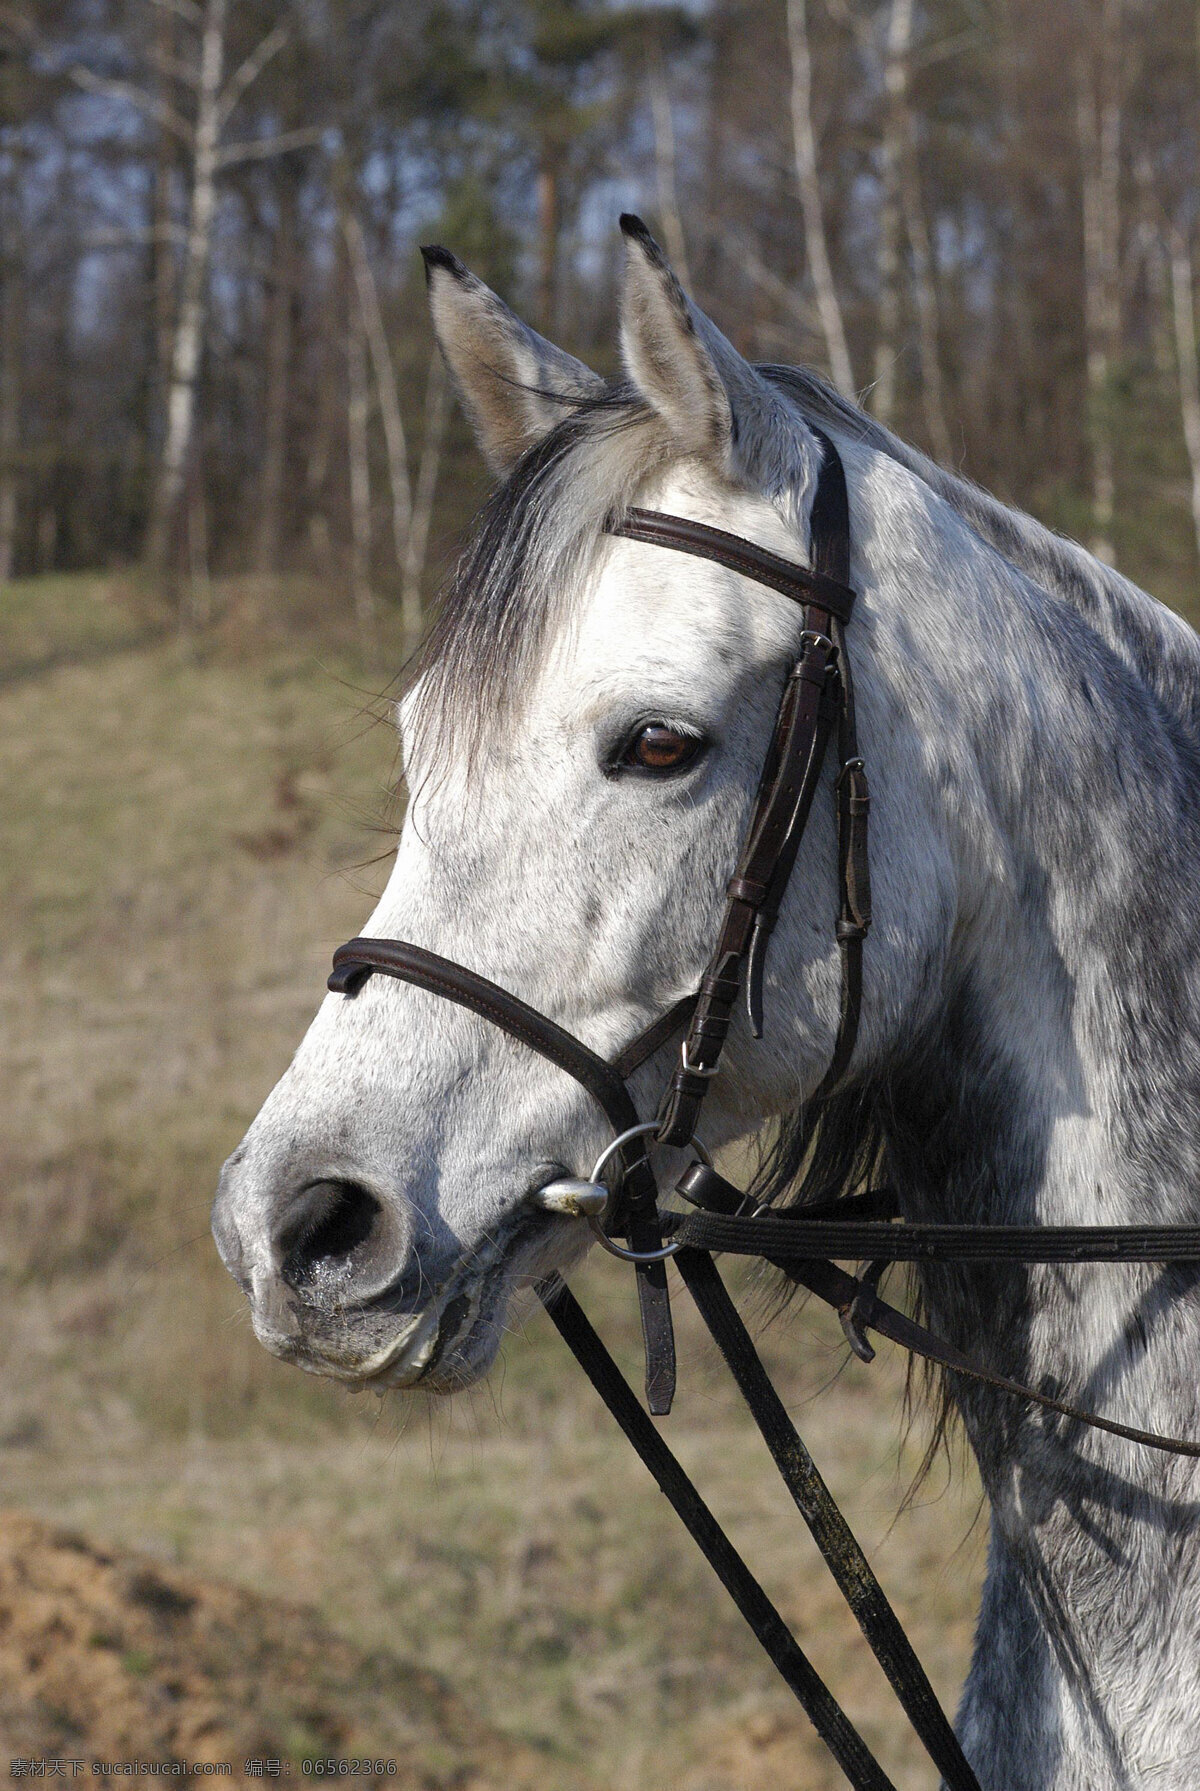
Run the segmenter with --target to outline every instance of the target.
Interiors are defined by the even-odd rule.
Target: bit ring
[[[676,1240],[653,1251],[635,1251],[616,1244],[604,1230],[600,1216],[588,1216],[587,1222],[598,1241],[606,1251],[621,1260],[635,1264],[646,1264],[664,1261],[675,1255],[683,1246],[682,1240]],[[635,1138],[658,1131],[659,1123],[657,1119],[635,1125],[616,1137],[599,1156],[589,1179],[594,1183],[598,1182],[611,1157],[626,1143]],[[690,1147],[705,1166],[711,1167],[711,1159],[706,1148],[694,1137],[690,1142]]]

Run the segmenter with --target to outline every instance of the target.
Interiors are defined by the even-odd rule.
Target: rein
[[[375,972],[404,980],[476,1013],[571,1075],[601,1107],[615,1135],[588,1182],[563,1181],[540,1191],[547,1210],[585,1214],[604,1247],[635,1264],[646,1359],[646,1404],[654,1417],[669,1413],[675,1388],[675,1356],[665,1261],[673,1259],[741,1392],[790,1493],[914,1729],[951,1791],[979,1791],[978,1781],[891,1606],[782,1404],[712,1258],[718,1252],[763,1258],[836,1311],[851,1348],[865,1362],[875,1356],[865,1332],[876,1331],[917,1355],[1060,1416],[1144,1446],[1200,1460],[1200,1444],[1117,1423],[995,1374],[879,1297],[878,1278],[891,1261],[1200,1263],[1200,1226],[1010,1227],[897,1223],[896,1199],[887,1188],[799,1209],[761,1209],[704,1161],[686,1169],[675,1190],[693,1210],[662,1209],[646,1141],[701,1151],[694,1133],[741,995],[753,1036],[762,1037],[765,956],[833,738],[835,742],[839,907],[835,931],[842,966],[839,1020],[829,1065],[813,1099],[823,1099],[841,1082],[853,1057],[861,1011],[863,946],[871,921],[867,836],[869,794],[856,734],[853,686],[844,630],[852,614],[849,508],[843,467],[832,442],[817,430],[824,454],[811,512],[811,570],[721,530],[683,518],[633,508],[608,532],[717,562],[802,605],[803,627],[713,950],[696,993],[675,1004],[609,1062],[534,1008],[477,973],[409,942],[358,937],[337,949],[328,987],[352,998]],[[895,1791],[890,1781],[712,1515],[568,1289],[556,1275],[537,1290],[554,1324],[810,1718],[855,1791]],[[641,1121],[625,1083],[629,1075],[682,1032],[680,1057],[654,1121]],[[613,1156],[618,1162],[615,1190],[599,1179]],[[837,1266],[838,1258],[866,1263],[857,1276]]]

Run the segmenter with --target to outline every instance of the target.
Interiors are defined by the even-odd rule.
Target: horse
[[[831,805],[815,805],[766,958],[762,1038],[738,1015],[704,1109],[706,1145],[763,1137],[762,1198],[787,1203],[831,1198],[881,1163],[906,1219],[1000,1224],[1175,1223],[1200,1218],[1200,901],[1200,642],[1185,623],[1106,565],[906,445],[807,370],[747,362],[683,290],[644,225],[626,218],[618,380],[607,381],[534,332],[445,249],[425,250],[432,325],[465,412],[498,481],[396,709],[409,797],[394,867],[368,930],[418,940],[511,989],[607,1058],[698,986],[803,624],[794,607],[729,566],[656,550],[609,527],[636,504],[708,524],[804,565],[824,439],[836,444],[849,486],[858,732],[872,772],[874,914],[855,1052],[834,1089],[821,1088],[838,1028],[839,970],[829,915],[837,836]],[[351,1384],[455,1392],[487,1373],[520,1290],[577,1266],[594,1233],[537,1198],[556,1177],[583,1177],[612,1134],[583,1088],[475,1013],[377,976],[352,1001],[331,993],[222,1175],[212,1223],[222,1259],[248,1295],[256,1336],[280,1358]],[[987,1576],[956,1730],[985,1791],[1180,1791],[1200,1779],[1200,1482],[1194,1462],[1155,1456],[951,1375],[947,1386],[979,1465],[991,1515]],[[1200,1293],[1194,1268],[1006,1264],[921,1266],[920,1299],[944,1335],[990,1370],[1106,1414],[1194,1435],[1200,1427]],[[664,1045],[629,1080],[639,1112],[652,1111],[672,1055]]]

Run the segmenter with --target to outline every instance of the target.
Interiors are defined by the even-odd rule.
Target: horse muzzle
[[[237,1152],[225,1167],[213,1209],[212,1230],[224,1264],[248,1298],[256,1338],[274,1355],[305,1370],[358,1387],[457,1391],[487,1371],[496,1352],[511,1296],[519,1286],[563,1266],[586,1248],[584,1212],[588,1199],[541,1202],[539,1188],[525,1195],[502,1222],[470,1247],[435,1253],[415,1248],[416,1223],[410,1205],[389,1189],[328,1172],[300,1182],[286,1198],[265,1199]],[[587,1190],[589,1184],[555,1183],[555,1191]]]

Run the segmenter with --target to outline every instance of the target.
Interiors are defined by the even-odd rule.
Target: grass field
[[[0,1070],[9,1097],[0,1116],[0,1500],[190,1570],[314,1607],[338,1635],[436,1669],[487,1723],[536,1750],[546,1786],[751,1791],[837,1785],[798,1712],[542,1319],[514,1332],[492,1382],[452,1405],[352,1396],[283,1367],[262,1353],[207,1235],[207,1212],[218,1168],[289,1056],[318,1000],[332,946],[358,929],[380,884],[395,746],[366,679],[308,591],[273,610],[269,591],[217,593],[223,622],[201,642],[179,640],[135,588],[114,580],[55,580],[0,591]],[[800,1310],[764,1331],[763,1346],[817,1459],[858,1530],[944,1698],[952,1706],[967,1658],[984,1541],[974,1480],[937,1469],[913,1508],[895,1515],[920,1455],[920,1436],[902,1441],[902,1365],[846,1366],[837,1327]],[[715,1363],[681,1310],[683,1386],[667,1433],[903,1788],[934,1783]],[[633,1369],[635,1322],[629,1282],[608,1261],[589,1265],[577,1287]]]

